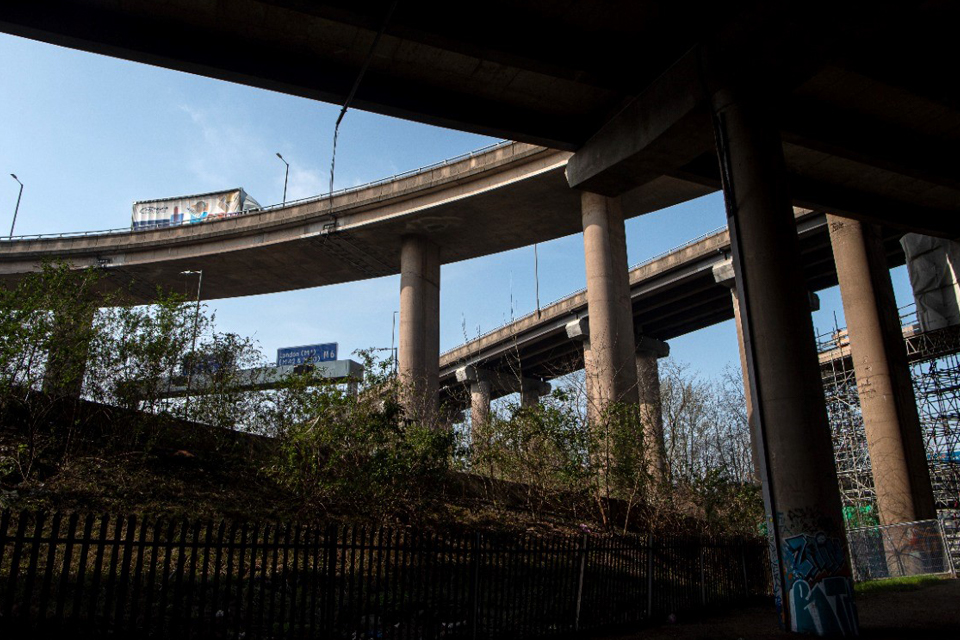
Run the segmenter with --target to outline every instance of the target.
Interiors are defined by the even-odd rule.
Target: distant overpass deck
[[[228,219],[145,231],[125,231],[49,237],[26,237],[0,242],[0,283],[8,284],[37,269],[43,260],[64,259],[79,267],[104,266],[111,275],[110,286],[122,285],[135,301],[150,302],[158,285],[174,290],[182,287],[181,271],[204,269],[203,299],[215,299],[276,292],[347,282],[399,273],[401,236],[420,233],[440,246],[441,263],[450,263],[542,242],[582,231],[579,193],[568,186],[563,173],[570,153],[512,141],[415,172],[352,189]],[[664,207],[683,188],[686,199],[709,193],[709,189],[664,177],[659,185],[649,185],[625,197],[625,213],[629,218]]]
[[[662,340],[668,340],[734,318],[729,288],[714,281],[712,268],[730,258],[729,231],[722,229],[631,268],[629,276],[635,331]],[[455,370],[466,365],[531,378],[551,379],[583,368],[582,347],[566,336],[566,325],[574,319],[588,317],[586,293],[582,290],[442,354],[440,364],[440,384],[450,394],[457,386]],[[838,284],[825,214],[797,209],[796,216],[802,263],[796,267],[803,270],[809,289],[816,291]],[[888,232],[885,238],[889,264],[892,268],[905,263],[897,232]]]

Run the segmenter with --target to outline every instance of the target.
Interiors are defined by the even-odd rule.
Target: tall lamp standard
[[[200,300],[203,274],[202,270],[186,270],[181,272],[182,275],[198,275],[198,283],[194,323],[194,328],[192,340],[190,368],[188,372],[187,393],[187,399],[185,409],[189,407],[190,399],[189,393],[192,389],[192,379],[194,370],[197,364],[195,351],[198,334],[198,324],[200,305]]]
[[[289,169],[289,164],[282,156],[278,151],[276,155],[285,165],[285,177],[283,195],[283,204],[285,207],[287,188]]]
[[[20,202],[21,202],[22,194],[24,186],[22,182],[18,178],[16,175],[11,173],[10,176],[20,184],[19,192],[12,223],[9,238],[12,239],[17,216]]]

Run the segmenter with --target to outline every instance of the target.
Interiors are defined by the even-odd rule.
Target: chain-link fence
[[[948,551],[953,563],[954,571],[960,566],[960,509],[940,509],[938,512],[938,517],[940,521]]]
[[[855,581],[860,581],[933,574],[953,574],[955,571],[941,524],[938,520],[921,521],[882,526],[875,526],[852,529],[847,532]]]

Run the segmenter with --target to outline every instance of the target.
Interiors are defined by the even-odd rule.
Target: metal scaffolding
[[[911,371],[937,509],[947,529],[953,529],[960,514],[960,327],[955,326],[922,333],[915,321],[915,312],[908,312],[901,317],[905,342]],[[839,483],[848,527],[869,525],[876,521],[874,486],[850,349],[846,331],[838,327],[818,338],[820,364],[826,402],[832,433]]]

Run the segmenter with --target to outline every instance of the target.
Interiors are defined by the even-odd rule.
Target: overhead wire
[[[329,191],[332,198],[335,170],[335,160],[339,127],[357,92],[371,62],[377,46],[391,20],[399,0],[393,0],[390,5],[382,23],[371,45],[366,57],[341,109],[334,128],[331,162]]]

